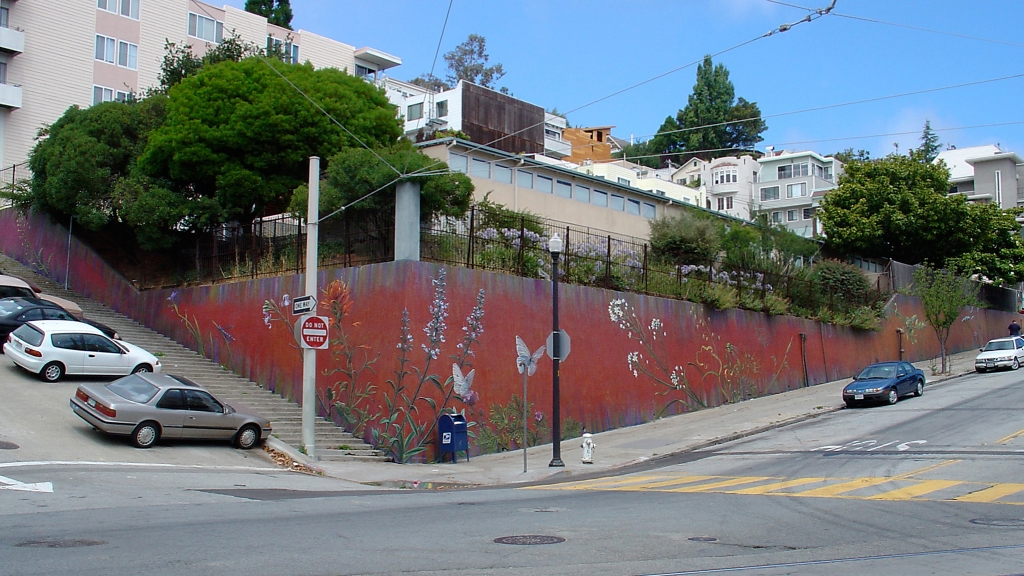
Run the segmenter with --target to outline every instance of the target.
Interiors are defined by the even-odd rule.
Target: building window
[[[738,168],[729,168],[727,169],[721,169],[712,172],[712,184],[718,184],[734,183],[738,182]]]
[[[139,19],[139,0],[97,0],[97,7],[102,10],[117,14],[137,20]]]
[[[536,180],[536,190],[550,194],[553,192],[553,178],[537,175]]]
[[[757,171],[753,171],[752,174],[752,181],[756,183],[758,182],[758,173]]]
[[[95,55],[95,59],[101,61],[113,64],[115,62],[116,52],[116,41],[114,38],[110,38],[100,35],[96,35]]]
[[[448,114],[448,103],[446,99],[445,101],[441,101],[436,103],[436,111],[437,117],[446,117]]]
[[[93,93],[93,105],[110,101],[114,99],[114,93],[113,89],[100,86],[94,86]]]
[[[619,177],[617,177],[617,180],[618,184],[629,186],[630,184],[630,180],[625,178]]]
[[[212,18],[189,12],[189,25],[188,32],[189,36],[195,37],[209,42],[218,43],[222,42],[223,38],[223,23]]]
[[[449,166],[451,171],[465,174],[468,169],[468,157],[462,155],[450,154],[449,157]]]
[[[621,211],[625,211],[625,199],[623,196],[615,194],[611,194],[610,208]]]
[[[490,163],[487,161],[474,158],[472,160],[472,169],[471,176],[490,179]]]
[[[709,211],[712,207],[712,203],[710,198],[707,198],[706,201],[706,207]]]
[[[773,186],[771,187],[760,188],[761,201],[779,200],[779,186]]]
[[[118,44],[118,66],[125,67],[133,70],[137,70],[138,56],[138,46],[127,42],[119,41]]]
[[[733,209],[733,196],[730,196],[725,198],[726,202],[726,209]]]
[[[7,28],[9,27],[9,8],[5,6],[0,6],[0,27]]]
[[[787,198],[802,197],[806,196],[807,192],[806,183],[802,182],[801,183],[791,184],[787,185]]]
[[[423,102],[408,105],[407,120],[417,120],[423,118]]]
[[[576,185],[573,194],[574,199],[589,203],[590,201],[590,188],[588,187]]]
[[[641,209],[640,211],[641,204],[639,200],[628,199],[626,206],[627,213],[634,215],[641,215]]]
[[[718,198],[717,201],[717,209],[720,211],[724,210],[724,198]]]
[[[809,220],[813,218],[813,209],[811,208],[805,208],[804,207],[802,217],[803,215],[803,220]]]
[[[517,171],[517,185],[522,188],[533,189],[533,174],[530,172],[522,170]]]
[[[121,103],[127,102],[130,94],[129,92],[121,91],[116,91],[115,93],[114,100],[118,102],[123,102]]]
[[[494,180],[497,182],[507,184],[512,184],[513,172],[512,168],[495,164],[494,169]]]
[[[804,176],[808,176],[809,165],[805,162],[778,167],[778,179],[783,179]]]
[[[798,214],[797,210],[793,209],[795,210],[788,210],[787,213],[787,221],[792,222],[797,221],[798,219]]]
[[[567,198],[572,198],[572,183],[558,180],[560,181],[556,181],[555,191],[555,195]]]
[[[7,62],[0,62],[0,84],[6,84],[7,82],[6,74],[7,74]]]
[[[775,223],[781,223],[782,221],[782,213],[779,211],[773,211],[772,214],[772,222]]]
[[[375,78],[377,71],[373,69],[363,65],[359,64],[355,64],[355,68],[356,76],[365,79],[371,79]]]
[[[605,192],[597,190],[594,190],[591,199],[593,204],[599,206],[608,207],[608,194]]]
[[[656,219],[656,206],[653,204],[644,202],[642,208],[642,216],[649,219]]]
[[[997,170],[998,171],[994,171],[994,180],[995,202],[1000,208],[1002,204],[1001,191],[1002,185],[1001,178],[1001,171]]]

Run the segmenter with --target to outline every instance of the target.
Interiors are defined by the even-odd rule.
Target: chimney
[[[770,158],[774,156],[774,146],[767,146],[766,149],[766,153],[765,155]]]

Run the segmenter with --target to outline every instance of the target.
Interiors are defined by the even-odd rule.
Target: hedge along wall
[[[520,408],[511,399],[522,394],[522,380],[516,369],[515,336],[521,336],[532,350],[542,345],[551,328],[550,282],[419,262],[397,262],[319,272],[319,314],[330,317],[331,348],[318,353],[318,408],[368,440],[385,445],[402,460],[427,458],[438,411],[464,408],[480,442],[514,447],[520,421],[507,422]],[[866,364],[897,357],[897,328],[904,328],[905,359],[912,361],[937,357],[938,343],[916,299],[898,295],[888,304],[888,315],[879,332],[839,327],[787,316],[770,316],[742,310],[713,311],[693,303],[573,285],[561,285],[560,324],[572,337],[571,355],[561,366],[562,413],[597,431],[637,424],[657,417],[796,388],[804,384],[804,361],[810,385],[850,376]],[[292,335],[290,298],[302,293],[301,274],[141,293],[84,245],[71,240],[70,287],[133,318],[249,378],[292,399],[301,398],[301,355]],[[0,250],[59,282],[64,281],[68,232],[41,215],[22,216],[12,210],[0,210]],[[948,344],[951,352],[969,350],[1005,333],[1013,314],[970,307],[954,325]],[[551,410],[551,362],[545,357],[530,382],[531,428],[543,436]],[[459,375],[472,375],[471,388],[455,390]]]

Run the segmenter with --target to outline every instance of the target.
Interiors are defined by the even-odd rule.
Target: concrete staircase
[[[116,330],[122,339],[145,349],[159,357],[165,372],[187,377],[206,388],[219,398],[232,404],[241,404],[258,412],[271,420],[274,436],[297,449],[302,443],[300,406],[258,385],[227,370],[193,351],[115,311],[100,303],[67,290],[54,282],[37,274],[27,267],[0,253],[0,270],[25,279],[39,286],[44,292],[74,301],[80,305],[86,317],[103,323]],[[383,454],[324,418],[318,417],[315,425],[317,456],[324,460],[356,461],[360,460],[387,461]]]

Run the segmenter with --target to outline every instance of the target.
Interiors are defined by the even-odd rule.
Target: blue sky
[[[769,127],[759,148],[811,149],[825,154],[848,147],[867,149],[876,157],[917,145],[926,118],[938,129],[1024,121],[1024,3],[1020,0],[837,0],[835,13],[988,39],[982,41],[831,15],[733,50],[715,59],[728,67],[737,95],[758,103]],[[507,73],[496,85],[507,86],[516,97],[565,113],[622,89],[746,41],[806,15],[806,11],[761,0],[455,0],[441,46],[442,55],[474,33],[485,36],[492,63],[502,63]],[[449,0],[377,0],[369,3],[344,0],[293,0],[293,28],[307,30],[359,47],[370,46],[403,58],[403,65],[390,71],[391,76],[405,81],[430,70]],[[684,106],[695,79],[695,65],[601,102],[569,113],[571,125],[614,125],[616,137],[645,139],[654,133],[664,119]],[[1024,156],[1024,125],[1020,124],[938,132],[941,141],[960,147],[997,143]],[[774,117],[770,115],[1020,74],[1018,78],[832,109]],[[824,7],[830,0],[785,0],[806,7]],[[439,56],[434,74],[444,76],[444,62]],[[226,0],[226,4],[242,7],[245,0]]]

